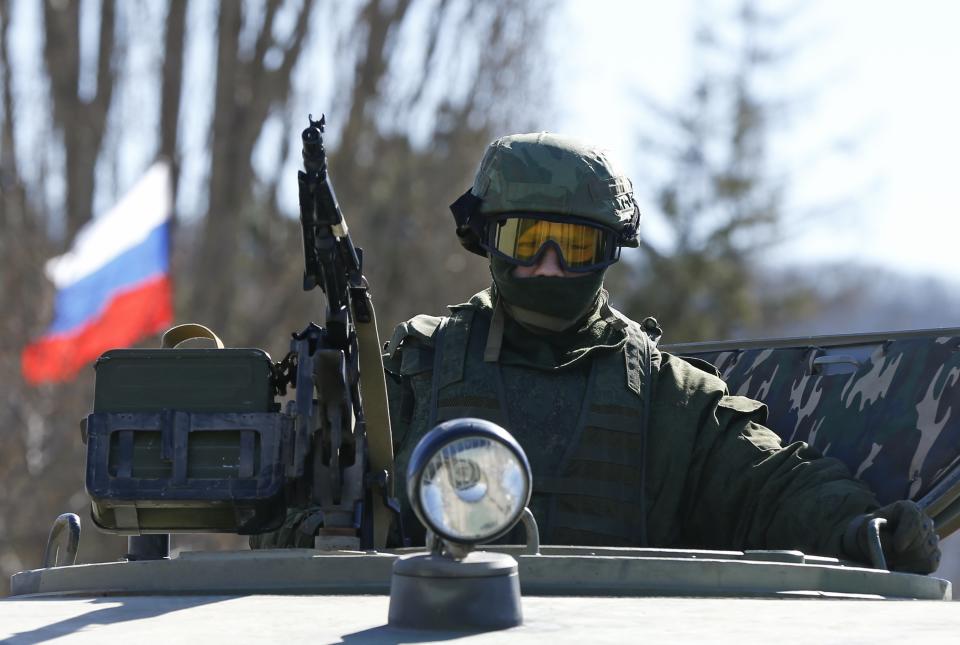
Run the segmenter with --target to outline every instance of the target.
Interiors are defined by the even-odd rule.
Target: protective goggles
[[[558,253],[561,265],[565,270],[573,272],[590,272],[610,265],[619,259],[618,235],[611,229],[581,222],[554,220],[549,217],[517,214],[501,217],[489,223],[487,231],[487,241],[483,245],[485,249],[515,264],[523,266],[533,266],[539,261],[548,244],[552,244]]]

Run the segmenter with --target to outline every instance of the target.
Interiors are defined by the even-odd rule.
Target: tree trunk
[[[218,333],[224,333],[235,291],[235,256],[238,238],[237,215],[238,206],[247,195],[249,188],[249,151],[240,146],[243,127],[259,127],[259,124],[245,123],[244,105],[250,97],[237,95],[238,42],[242,22],[240,2],[227,2],[220,5],[218,18],[216,84],[213,112],[209,205],[204,227],[200,258],[201,276],[215,278],[222,275],[214,288],[201,291],[205,301],[195,303],[194,307]]]
[[[179,113],[182,85],[183,58],[187,0],[171,0],[166,21],[164,48],[164,61],[162,70],[160,142],[159,154],[168,160],[171,166],[172,189],[175,202],[179,175],[180,157],[177,146]]]
[[[313,3],[307,0],[301,8],[291,44],[285,48],[280,66],[268,70],[264,65],[264,56],[271,46],[279,47],[272,35],[273,19],[280,4],[279,0],[271,0],[266,8],[265,19],[257,38],[253,58],[241,61],[238,56],[239,36],[242,25],[241,4],[232,2],[221,4],[218,22],[218,55],[211,154],[210,197],[196,273],[201,276],[219,277],[216,287],[194,293],[192,307],[206,322],[227,335],[239,288],[247,281],[240,275],[241,265],[238,259],[245,225],[244,214],[253,202],[253,173],[251,163],[252,152],[263,125],[275,105],[285,100],[289,92],[292,68],[300,53]]]
[[[100,13],[101,17],[95,93],[91,100],[83,102],[78,93],[80,70],[80,19],[78,2],[45,2],[44,7],[45,33],[44,55],[51,83],[54,122],[63,135],[65,154],[66,196],[65,205],[65,244],[69,244],[77,232],[92,216],[95,168],[104,133],[113,90],[112,60],[114,45],[115,6],[113,0],[102,0]]]

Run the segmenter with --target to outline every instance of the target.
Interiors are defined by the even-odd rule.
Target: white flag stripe
[[[169,166],[163,162],[158,162],[105,214],[95,218],[80,230],[71,249],[67,253],[49,260],[46,265],[46,274],[60,290],[93,273],[119,255],[143,241],[158,226],[168,219],[172,210]]]

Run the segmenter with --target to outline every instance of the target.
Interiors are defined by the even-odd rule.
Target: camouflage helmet
[[[634,198],[630,180],[616,170],[604,151],[569,137],[544,132],[538,133],[509,135],[495,140],[487,149],[482,159],[473,186],[451,206],[457,225],[457,232],[464,247],[477,254],[488,255],[479,242],[484,239],[486,222],[494,215],[513,212],[541,213],[572,217],[611,229],[618,233],[618,245],[636,247],[639,210]]]

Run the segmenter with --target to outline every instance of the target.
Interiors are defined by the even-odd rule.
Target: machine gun
[[[109,350],[97,362],[94,410],[81,424],[88,447],[87,480],[94,522],[104,530],[132,535],[201,532],[263,533],[278,528],[292,510],[304,514],[299,529],[315,536],[317,548],[384,548],[393,517],[399,522],[399,506],[393,497],[392,444],[386,389],[374,308],[362,270],[363,254],[353,243],[330,180],[323,140],[325,119],[312,120],[302,134],[304,169],[298,173],[304,260],[303,290],[322,289],[326,302],[324,326],[313,323],[292,336],[289,354],[276,364],[260,349],[224,349],[215,335],[199,325],[183,325],[166,333],[162,350]],[[179,349],[176,344],[199,334],[214,338],[219,349]],[[282,409],[279,400],[291,387],[295,393]]]
[[[297,502],[319,507],[320,536],[332,537],[360,529],[362,546],[384,546],[391,511],[399,518],[399,508],[392,497],[392,444],[384,378],[373,304],[362,271],[362,251],[354,245],[331,183],[323,141],[325,117],[315,122],[309,115],[309,126],[302,133],[304,171],[298,172],[300,213],[305,267],[302,287],[307,291],[320,287],[326,296],[325,328],[311,324],[292,339],[290,357],[296,357],[287,381],[298,387],[296,401],[297,450],[291,474],[299,480]],[[311,470],[305,471],[309,452],[313,452]],[[302,387],[312,381],[313,387]]]

